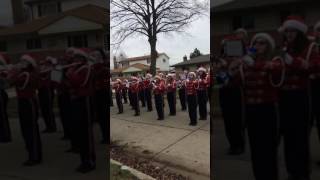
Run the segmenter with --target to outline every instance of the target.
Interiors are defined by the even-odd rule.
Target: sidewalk
[[[225,134],[223,120],[219,117],[215,117],[214,121],[213,135],[212,139],[214,143],[214,147],[212,148],[213,154],[213,175],[214,180],[254,180],[251,163],[250,152],[248,145],[248,140],[246,140],[246,153],[242,155],[238,156],[231,156],[226,154],[227,150],[229,146]],[[320,143],[318,139],[315,127],[312,131],[310,142],[311,146],[311,153],[312,173],[311,180],[316,180],[320,179],[320,167],[316,165],[316,162],[320,160]],[[284,160],[283,149],[283,141],[279,149],[279,180],[286,180],[287,176]]]
[[[141,108],[141,116],[136,117],[132,115],[135,114],[126,103],[124,106],[124,114],[118,115],[117,112],[117,107],[115,106],[110,108],[111,116],[111,138],[113,141],[117,141],[121,144],[128,145],[129,149],[142,156],[153,158],[157,161],[162,162],[167,165],[171,166],[191,172],[200,174],[208,179],[210,174],[210,126],[209,115],[207,121],[198,121],[198,125],[194,127],[188,125],[189,123],[188,113],[180,111],[179,103],[177,102],[177,116],[168,116],[168,105],[165,106],[165,121],[158,121],[156,111],[148,112],[147,113],[146,108]]]
[[[60,132],[53,134],[41,134],[43,149],[43,163],[40,165],[32,167],[25,167],[21,165],[26,159],[26,154],[25,145],[20,130],[20,125],[18,119],[12,118],[10,120],[10,124],[13,137],[13,142],[8,144],[0,144],[0,179],[3,180],[89,180],[107,180],[106,168],[107,164],[106,149],[106,145],[99,144],[100,138],[100,129],[96,124],[94,128],[95,132],[95,145],[97,160],[97,169],[87,174],[83,174],[75,172],[75,168],[80,164],[80,156],[77,154],[64,153],[69,147],[69,142],[59,140],[62,136],[60,121],[57,117],[56,121]],[[39,118],[40,129],[43,130],[43,120]]]

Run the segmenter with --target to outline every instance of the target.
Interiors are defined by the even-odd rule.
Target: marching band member
[[[117,79],[114,85],[114,87],[116,94],[116,100],[119,111],[118,114],[122,114],[123,112],[123,108],[122,99],[121,95],[122,97],[122,92],[123,88],[122,81],[119,79]]]
[[[155,76],[155,82],[153,86],[153,89],[155,101],[155,106],[157,111],[158,117],[157,121],[158,120],[164,120],[164,115],[163,100],[163,96],[165,89],[164,83],[159,75]]]
[[[99,123],[102,134],[102,138],[101,143],[106,145],[108,137],[107,120],[108,119],[106,110],[107,112],[108,106],[107,108],[108,94],[106,85],[107,81],[107,58],[103,50],[98,48],[99,49],[96,49],[92,50],[91,55],[94,60],[93,70],[94,70],[93,80],[94,84],[94,98],[93,96],[94,102],[92,106],[93,106],[93,110],[95,110],[96,118],[97,122]]]
[[[1,71],[0,74],[0,118],[0,143],[6,143],[11,142],[11,132],[8,118],[7,109],[8,100],[9,100],[7,92],[5,90],[6,83],[7,85],[6,79],[8,75],[8,72],[4,71]],[[10,62],[9,58],[5,55],[1,53],[0,54],[0,67],[8,65]]]
[[[145,107],[145,94],[144,81],[141,75],[139,78],[139,83],[138,81],[139,85],[139,93],[138,93],[140,101],[141,101],[142,107]]]
[[[38,87],[38,65],[35,58],[29,54],[24,54],[20,59],[21,68],[13,73],[7,78],[10,80],[11,84],[15,85],[18,101],[18,107],[19,117],[22,133],[23,138],[24,138],[29,157],[27,161],[22,165],[29,166],[33,166],[42,163],[42,147],[39,130],[38,121],[38,107],[36,97],[36,91]]]
[[[128,86],[127,85],[128,81],[129,80],[125,79],[124,78],[123,83],[122,95],[124,102],[124,104],[127,104],[128,102],[127,96],[128,92]]]
[[[60,139],[65,140],[66,140],[70,138],[70,133],[72,125],[70,123],[71,116],[70,103],[70,95],[68,85],[65,77],[66,75],[66,69],[62,69],[64,70],[61,70],[63,75],[61,81],[59,82],[54,83],[55,88],[57,93],[57,99],[59,110],[60,119],[62,124],[64,134],[62,138]],[[71,57],[66,54],[63,57],[58,59],[58,67],[59,65],[61,66],[69,64],[72,62]]]
[[[197,125],[197,104],[197,89],[198,83],[196,79],[196,74],[193,72],[189,72],[188,76],[188,80],[185,83],[187,100],[189,115],[190,120],[190,124],[188,125],[195,126]]]
[[[172,74],[168,74],[166,83],[166,87],[167,97],[170,113],[169,115],[174,116],[176,115],[176,80],[174,79],[174,75]]]
[[[319,141],[320,139],[320,94],[319,95],[320,89],[320,80],[319,65],[315,65],[314,70],[314,71],[310,77],[311,80],[310,81],[311,105],[312,109],[312,124],[313,124],[315,120],[315,124],[317,128],[318,136]],[[320,20],[314,27],[314,41],[313,43],[315,47],[318,54],[318,60],[320,56]],[[318,161],[317,164],[320,165],[320,161]]]
[[[48,56],[45,58],[46,59],[39,62],[40,72],[40,79],[38,92],[38,96],[41,113],[42,116],[46,126],[45,130],[42,132],[47,133],[52,133],[57,131],[56,123],[54,114],[53,109],[54,91],[50,77],[50,73],[51,73],[50,69],[55,65],[57,64],[57,59],[56,59],[52,57]]]
[[[286,47],[284,47],[285,53],[284,55],[286,64],[286,76],[284,84],[281,88],[280,93],[279,107],[280,113],[280,122],[281,132],[283,136],[284,144],[286,167],[290,178],[295,179],[310,179],[310,146],[309,141],[310,133],[309,110],[308,91],[309,63],[315,61],[317,55],[313,49],[312,45],[307,38],[306,34],[308,30],[308,26],[304,22],[302,18],[298,16],[289,16],[282,26],[279,30],[284,36]],[[295,101],[294,105],[292,105],[292,101]]]
[[[186,91],[185,82],[187,79],[188,71],[186,70],[184,70],[183,74],[182,74],[179,76],[178,87],[179,98],[182,110],[181,108],[181,110],[184,111],[187,109],[186,102]]]
[[[284,60],[280,57],[273,57],[275,46],[275,41],[269,34],[263,33],[257,33],[252,39],[250,47],[256,49],[256,53],[253,57],[249,56],[244,56],[243,60],[244,62],[240,71],[242,82],[244,86],[244,97],[248,132],[251,156],[251,160],[255,179],[278,179],[278,132],[278,122],[276,104],[278,101],[278,87],[280,87],[284,77]],[[276,78],[276,84],[274,81]]]
[[[76,144],[79,146],[81,161],[81,165],[77,169],[77,171],[84,173],[94,170],[96,165],[95,159],[95,155],[93,135],[93,127],[91,111],[90,104],[90,98],[93,92],[93,89],[91,79],[91,73],[92,67],[88,63],[88,59],[89,57],[86,49],[77,49],[74,53],[74,61],[79,64],[70,68],[67,73],[67,77],[72,88],[72,93],[71,100],[72,98],[73,118],[74,122],[72,124],[74,125],[73,130],[73,135],[76,140]]]
[[[109,89],[109,93],[110,105],[112,108],[113,104],[113,98],[112,85],[110,84]],[[110,78],[110,82],[112,82],[111,76]]]
[[[206,77],[207,85],[207,90],[208,98],[210,106],[211,108],[211,99],[212,95],[210,94],[212,94],[211,87],[213,87],[213,82],[212,71],[211,71],[209,66],[208,72]]]
[[[137,77],[133,76],[131,78],[130,90],[132,102],[132,106],[135,111],[135,115],[133,116],[139,116],[140,114],[139,99],[138,95],[139,89],[139,81],[138,83],[139,79]]]
[[[148,73],[146,75],[146,79],[144,80],[144,84],[145,94],[147,106],[149,112],[151,112],[153,110],[152,105],[152,81],[151,83],[152,74]]]
[[[198,81],[197,94],[199,108],[199,112],[200,118],[199,120],[206,120],[207,118],[207,101],[208,97],[207,90],[208,83],[206,77],[207,79],[206,69],[202,67],[200,67],[197,71],[199,75]]]
[[[219,88],[219,102],[221,109],[222,115],[224,122],[226,136],[230,145],[228,152],[229,155],[238,155],[244,153],[245,141],[245,129],[243,115],[243,104],[241,84],[240,78],[236,76],[232,76],[233,72],[233,68],[236,64],[238,58],[232,57],[227,57],[226,53],[224,52],[224,48],[223,48],[220,56],[215,63],[217,70],[216,76],[217,80],[217,84],[221,85],[221,88]],[[224,45],[226,41],[235,39],[234,35],[231,35],[224,38],[222,42],[222,47],[226,46]]]

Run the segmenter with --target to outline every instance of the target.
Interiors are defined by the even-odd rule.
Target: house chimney
[[[20,24],[24,22],[24,15],[23,0],[11,0],[11,4],[13,17],[14,24]]]
[[[117,69],[118,68],[118,64],[116,58],[116,56],[113,57],[114,69]]]
[[[187,57],[186,54],[183,58],[183,62],[186,62],[187,61]]]

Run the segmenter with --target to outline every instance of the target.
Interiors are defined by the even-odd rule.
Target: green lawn
[[[121,167],[118,165],[112,164],[111,162],[110,167],[111,180],[138,180],[138,178],[132,175],[129,171],[125,170],[121,170]]]

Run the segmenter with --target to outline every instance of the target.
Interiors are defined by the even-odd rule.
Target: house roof
[[[134,63],[136,64],[133,64],[127,67],[121,68],[119,68],[111,70],[111,73],[120,73],[132,67],[139,69],[142,71],[145,71],[150,69],[150,66],[148,65],[143,64],[139,63]],[[155,68],[158,70],[159,70],[159,68]]]
[[[15,26],[6,28],[0,29],[0,36],[20,35],[25,34],[29,34],[36,33],[40,30],[67,16],[72,16],[89,21],[104,25],[107,25],[108,11],[108,10],[102,7],[90,4],[84,6],[66,11],[56,15],[48,16],[36,19],[30,22],[16,25]]]
[[[209,63],[210,61],[210,54],[206,54],[206,55],[199,56],[186,61],[175,64],[170,67],[173,67],[185,66],[197,64]]]
[[[149,59],[152,57],[149,55],[145,55],[147,56],[143,56],[135,57],[127,58],[119,62],[124,62],[131,61],[129,62],[138,61]],[[167,56],[168,57],[166,54],[167,53],[159,53],[158,56],[163,55]]]
[[[252,8],[257,8],[261,7],[274,6],[286,4],[301,3],[303,3],[315,1],[316,0],[233,0],[233,1],[213,7],[212,12],[215,13],[216,13],[240,10]]]

